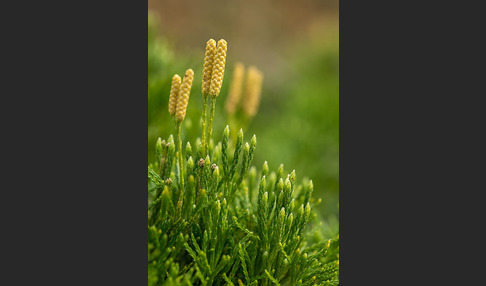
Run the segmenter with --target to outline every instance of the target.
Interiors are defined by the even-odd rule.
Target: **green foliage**
[[[228,125],[223,131],[222,142],[210,145],[209,155],[205,156],[197,151],[193,154],[190,142],[185,143],[184,165],[185,188],[181,187],[180,171],[177,167],[177,157],[172,134],[167,140],[159,139],[156,144],[156,160],[148,168],[148,191],[149,197],[148,230],[149,234],[148,255],[148,269],[149,285],[223,285],[228,284],[251,285],[338,285],[338,237],[328,240],[322,239],[323,235],[307,231],[308,225],[319,230],[319,217],[312,212],[312,200],[313,182],[308,180],[297,181],[295,170],[285,176],[283,164],[276,171],[270,171],[268,163],[264,163],[261,173],[250,167],[257,144],[256,135],[245,143],[243,131],[239,131],[236,142],[231,144]],[[200,140],[196,140],[196,146],[201,145]]]

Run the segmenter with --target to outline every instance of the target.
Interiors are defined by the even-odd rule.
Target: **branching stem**
[[[206,129],[207,111],[208,95],[203,95],[203,105],[202,124],[202,134],[201,138],[203,150],[204,157],[205,156],[207,155],[206,148]]]
[[[181,195],[181,197],[184,190],[184,179],[183,162],[182,149],[181,132],[181,128],[182,122],[177,122],[176,125],[176,129],[178,145],[178,156],[180,175]]]
[[[213,121],[214,117],[215,109],[216,98],[212,98],[211,102],[210,113],[209,121],[208,126],[208,135],[206,145],[206,149],[208,155],[209,152],[209,143],[212,137],[212,129]]]

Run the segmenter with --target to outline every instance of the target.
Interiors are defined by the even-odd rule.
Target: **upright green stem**
[[[207,139],[206,146],[207,153],[209,153],[209,143],[212,137],[212,128],[215,109],[216,98],[212,98],[211,103],[210,113],[208,131],[208,135]]]
[[[206,127],[207,113],[207,109],[208,95],[203,95],[203,106],[202,125],[202,135],[201,139],[202,143],[204,157],[205,156],[207,155],[206,150]]]
[[[178,157],[180,174],[181,196],[181,198],[184,188],[184,179],[183,162],[182,149],[181,132],[181,128],[182,122],[177,122],[176,124],[178,145],[178,149],[179,149],[178,153]]]

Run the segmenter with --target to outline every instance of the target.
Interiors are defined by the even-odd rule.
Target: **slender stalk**
[[[208,95],[203,95],[203,105],[202,124],[202,135],[201,139],[202,143],[204,157],[205,156],[207,155],[206,150],[206,129],[207,111]]]
[[[212,98],[211,103],[210,111],[210,115],[208,125],[208,135],[206,143],[206,148],[208,154],[209,152],[209,143],[212,137],[212,128],[215,109],[216,98]]]
[[[181,196],[182,198],[182,194],[184,190],[184,179],[183,162],[182,149],[181,132],[181,128],[182,122],[177,122],[176,125],[176,129],[178,145],[178,157],[180,173]]]

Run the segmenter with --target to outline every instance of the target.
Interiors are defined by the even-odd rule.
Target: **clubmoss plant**
[[[220,39],[216,44],[215,40],[211,39],[207,42],[203,70],[202,88],[203,100],[202,131],[202,145],[204,154],[208,154],[208,150],[212,135],[212,127],[215,109],[216,99],[220,93],[224,76],[227,48],[227,43],[224,39]],[[211,99],[210,115],[208,124],[207,139],[206,136],[206,128],[207,104],[209,95]]]
[[[185,118],[190,92],[192,85],[194,74],[193,69],[188,69],[185,74],[184,78],[181,86],[181,80],[180,76],[176,74],[173,77],[169,100],[169,113],[174,119],[176,123],[176,129],[178,146],[178,150],[177,154],[178,156],[179,168],[180,176],[179,176],[181,188],[184,189],[184,172],[182,156],[182,143],[180,134],[181,132],[181,124]]]
[[[155,148],[156,160],[148,166],[148,285],[339,285],[339,236],[326,240],[319,233],[319,218],[312,210],[318,203],[311,198],[314,186],[311,180],[297,181],[295,169],[286,175],[282,164],[273,172],[266,161],[259,172],[252,163],[258,140],[254,135],[246,142],[243,129],[239,129],[235,140],[231,140],[229,125],[224,128],[221,141],[216,143],[211,140],[214,103],[221,90],[226,52],[226,42],[220,39],[215,59],[216,64],[205,62],[204,70],[213,65],[209,87],[204,83],[209,77],[203,74],[203,104],[207,106],[207,97],[211,97],[212,102],[207,134],[203,125],[202,139],[196,137],[193,145],[188,141],[183,151],[181,137],[181,123],[184,119],[194,74],[191,68],[187,70],[183,80],[178,76],[174,75],[169,100],[169,112],[175,120],[177,147],[171,134],[166,140],[158,139]],[[262,86],[260,77],[254,84]],[[203,110],[203,123],[206,117]]]
[[[207,111],[207,107],[208,99],[210,92],[211,81],[213,69],[214,59],[216,55],[216,43],[214,39],[210,39],[207,43],[203,69],[202,84],[203,105],[202,126],[202,145],[204,149],[204,153],[206,153],[206,129]]]

